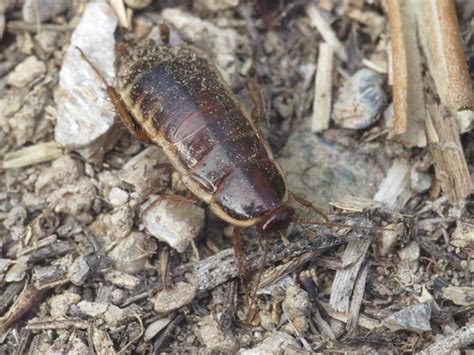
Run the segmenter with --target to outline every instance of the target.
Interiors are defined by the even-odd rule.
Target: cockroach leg
[[[244,255],[242,247],[242,243],[241,232],[239,227],[234,226],[233,237],[234,248],[235,256],[236,257],[239,276],[241,283],[244,284],[246,274],[245,269],[245,262]]]
[[[262,249],[263,249],[263,253],[261,265],[258,271],[257,277],[255,282],[255,286],[248,300],[248,304],[249,308],[246,319],[249,324],[254,316],[254,307],[256,303],[256,296],[259,285],[263,274],[265,269],[266,260],[268,251],[268,241],[270,238],[270,236],[266,234],[262,234],[259,241]]]
[[[301,196],[299,196],[291,192],[289,192],[289,196],[294,200],[303,206],[309,209],[310,209],[322,217],[325,221],[326,222],[330,222],[329,218],[323,210],[313,205],[312,203]]]
[[[264,99],[261,91],[257,82],[254,78],[247,76],[246,84],[249,95],[253,105],[251,112],[251,117],[254,122],[257,122],[264,119],[265,115],[265,108]]]
[[[160,38],[162,42],[163,45],[169,45],[170,43],[170,29],[168,25],[163,23],[162,22],[159,26]]]
[[[114,87],[110,86],[107,82],[104,77],[99,70],[79,47],[76,47],[80,53],[82,57],[90,66],[103,83],[106,89],[107,94],[115,108],[117,114],[125,126],[132,135],[137,139],[145,143],[150,144],[154,142],[152,141],[141,127],[137,120],[133,116],[127,108],[121,96]]]

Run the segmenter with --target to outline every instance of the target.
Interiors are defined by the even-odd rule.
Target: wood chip
[[[374,200],[382,203],[387,208],[397,211],[402,209],[411,196],[412,194],[410,190],[410,165],[400,158],[394,161],[385,178],[380,185],[378,191],[374,196]]]
[[[416,24],[412,8],[418,0],[387,0],[388,12],[388,17],[391,37],[392,51],[393,93],[393,103],[395,115],[394,129],[394,133],[405,145],[422,147],[426,146],[426,136],[424,130],[424,122],[426,114],[425,110],[423,82],[421,72],[421,60],[416,35]]]
[[[2,163],[2,168],[7,169],[21,168],[22,167],[33,165],[53,160],[59,157],[63,154],[63,151],[55,141],[48,142],[40,143],[34,145],[23,148],[16,151],[5,154],[5,157]]]
[[[315,94],[313,103],[312,126],[312,132],[320,132],[329,128],[329,123],[331,115],[332,89],[333,56],[334,51],[332,47],[326,43],[322,42],[319,47],[319,54],[317,67],[317,71],[315,79]]]
[[[444,106],[430,105],[426,124],[429,142],[429,147],[434,161],[436,176],[441,185],[442,190],[446,193],[450,202],[455,202],[467,197],[472,191],[472,183],[460,139],[460,133],[456,119],[448,111]]]

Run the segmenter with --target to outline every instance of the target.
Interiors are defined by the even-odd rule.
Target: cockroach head
[[[274,234],[278,232],[285,232],[288,228],[293,218],[294,210],[291,206],[287,205],[282,205],[268,212],[262,216],[260,222],[256,226],[257,231],[262,234]]]

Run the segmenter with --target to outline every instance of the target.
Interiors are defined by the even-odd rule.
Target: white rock
[[[241,355],[251,355],[270,354],[285,353],[285,351],[297,353],[298,349],[301,349],[301,347],[297,340],[290,335],[286,333],[279,331],[274,332],[261,343],[254,348],[241,350],[239,353]]]
[[[114,206],[120,206],[124,204],[128,201],[129,195],[127,192],[119,188],[115,187],[113,187],[110,191],[108,195],[108,199],[110,203]]]
[[[57,97],[58,113],[55,138],[60,144],[70,149],[77,149],[86,147],[98,141],[107,141],[113,133],[113,126],[115,114],[114,108],[106,93],[104,85],[98,76],[84,59],[77,48],[81,49],[102,74],[109,85],[113,85],[115,81],[115,44],[114,33],[117,26],[117,19],[112,7],[105,3],[88,3],[80,21],[72,35],[70,45],[65,54],[62,67],[59,76],[59,88]]]
[[[119,287],[127,289],[133,289],[138,286],[141,282],[139,278],[133,276],[126,273],[120,271],[110,270],[104,273],[104,275],[105,279],[112,284]]]
[[[76,258],[71,266],[68,271],[68,277],[73,284],[77,286],[84,284],[90,272],[90,268],[84,256],[78,256],[80,257]]]
[[[24,21],[28,23],[34,24],[38,22],[43,22],[49,19],[54,16],[59,14],[67,9],[72,2],[69,0],[26,0],[23,6],[22,12]]]
[[[157,201],[153,202],[145,208],[141,216],[143,224],[148,231],[155,237],[160,240],[165,242],[182,254],[185,250],[190,242],[198,235],[204,224],[205,213],[204,209],[185,199],[175,195],[172,199],[165,197],[158,197]]]
[[[407,307],[383,319],[381,324],[393,331],[402,330],[412,331],[419,333],[432,330],[430,322],[432,309],[431,302],[424,302]]]
[[[154,305],[154,310],[158,313],[167,313],[182,307],[192,302],[195,296],[196,292],[196,287],[188,283],[182,282],[178,282],[170,289],[165,289],[157,293],[151,300]]]
[[[29,56],[15,67],[15,69],[8,75],[7,82],[8,84],[13,86],[22,88],[42,76],[46,73],[46,67],[44,63],[34,56]]]
[[[144,337],[146,340],[150,340],[153,338],[171,322],[172,318],[161,318],[149,324],[146,330],[145,329]]]
[[[198,329],[197,330],[197,334],[202,343],[203,343],[210,352],[215,351],[222,353],[233,354],[240,347],[236,339],[231,332],[224,332],[221,328],[217,321],[210,315],[205,317],[200,320]]]
[[[118,241],[117,245],[112,250],[109,255],[113,262],[115,269],[130,274],[135,274],[140,272],[145,269],[145,267],[148,255],[145,251],[145,244],[146,238],[141,232],[132,232],[129,236]]]
[[[18,282],[20,281],[25,277],[26,273],[27,266],[24,262],[20,262],[15,264],[7,271],[5,276],[5,280],[7,283],[12,282]]]
[[[50,307],[50,313],[52,317],[58,318],[62,317],[66,317],[70,305],[78,303],[81,299],[81,296],[79,294],[71,292],[66,292],[61,294],[53,296],[48,300]]]

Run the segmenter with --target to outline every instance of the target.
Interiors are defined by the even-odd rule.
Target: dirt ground
[[[474,353],[474,228],[472,191],[474,163],[474,91],[474,4],[468,0],[454,2],[458,25],[449,16],[453,2],[441,0],[430,11],[439,11],[439,23],[421,20],[425,14],[405,11],[417,2],[384,0],[358,1],[121,0],[91,4],[83,0],[3,0],[0,4],[0,324],[0,354],[231,353],[253,354],[286,353]],[[319,212],[290,198],[297,212],[288,234],[262,238],[252,227],[242,231],[246,276],[240,278],[233,247],[233,227],[220,219],[190,193],[161,148],[137,140],[124,129],[104,88],[103,80],[112,85],[117,81],[116,70],[134,49],[149,40],[166,41],[162,23],[170,26],[170,45],[191,44],[211,58],[245,110],[252,113],[258,85],[266,110],[256,123],[285,172],[290,191],[312,203]],[[81,55],[78,46],[97,67],[99,76]],[[439,48],[430,46],[441,38]],[[326,213],[330,224],[322,222]]]

